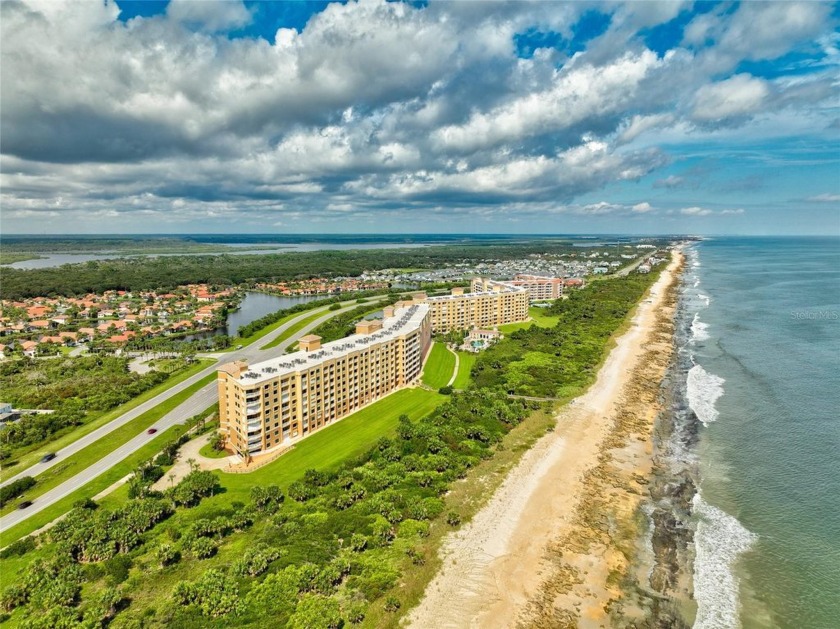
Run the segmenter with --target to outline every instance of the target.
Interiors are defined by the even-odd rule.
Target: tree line
[[[365,271],[390,268],[438,268],[447,264],[520,258],[531,254],[576,252],[580,254],[586,251],[566,243],[535,242],[527,244],[442,246],[400,249],[323,251],[254,255],[219,255],[175,256],[163,258],[139,258],[93,261],[50,268],[25,270],[2,268],[2,298],[12,300],[41,296],[69,296],[103,292],[107,290],[172,290],[181,284],[206,283],[226,286],[247,283],[302,280],[318,277],[359,276]]]

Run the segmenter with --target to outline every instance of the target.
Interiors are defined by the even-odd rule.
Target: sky
[[[840,234],[840,4],[824,2],[379,2],[115,1],[5,0],[0,3],[0,230],[4,233],[541,233]]]

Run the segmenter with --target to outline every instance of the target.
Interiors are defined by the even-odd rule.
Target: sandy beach
[[[652,428],[658,409],[658,384],[664,373],[671,350],[672,291],[683,257],[677,253],[637,308],[629,328],[618,339],[589,390],[557,413],[556,429],[541,439],[526,453],[485,506],[465,527],[447,537],[442,550],[443,566],[427,588],[421,603],[408,615],[407,624],[415,629],[481,627],[610,627],[613,615],[642,613],[626,603],[619,584],[634,567],[631,560],[639,535],[635,517],[651,470]]]

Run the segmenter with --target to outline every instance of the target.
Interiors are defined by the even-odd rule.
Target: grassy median
[[[22,472],[38,462],[47,452],[57,452],[104,425],[135,408],[139,405],[170,389],[210,366],[216,361],[212,359],[202,359],[184,371],[173,376],[159,385],[143,393],[130,401],[100,415],[92,419],[55,439],[49,440],[37,445],[30,451],[20,457],[15,464],[10,466],[6,464],[0,472],[0,481],[4,481],[8,478]]]
[[[47,491],[61,484],[136,436],[193,395],[197,391],[217,378],[216,374],[212,373],[157,406],[120,427],[76,453],[70,456],[65,460],[36,477],[37,484],[21,498],[33,500]],[[4,515],[16,509],[17,500],[0,510],[0,515]]]

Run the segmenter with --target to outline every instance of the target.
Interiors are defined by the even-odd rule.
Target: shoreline
[[[625,555],[631,550],[603,540],[602,524],[609,530],[612,518],[593,512],[596,502],[592,490],[614,476],[621,489],[600,494],[620,521],[634,522],[652,469],[653,428],[660,383],[672,351],[673,317],[673,296],[684,256],[678,252],[638,305],[628,327],[617,340],[598,373],[595,384],[556,414],[556,427],[524,455],[486,505],[465,527],[449,536],[441,551],[443,566],[427,587],[421,603],[408,615],[409,627],[603,626],[613,601],[624,596],[615,575],[631,570]],[[653,399],[637,390],[640,377],[654,380]],[[630,401],[642,401],[637,418],[628,416]],[[620,535],[622,543],[632,539],[633,555],[638,537],[635,525],[630,536]],[[653,364],[655,374],[640,374],[640,369]],[[622,457],[616,457],[612,451],[622,445]],[[651,364],[651,351],[661,358]]]

